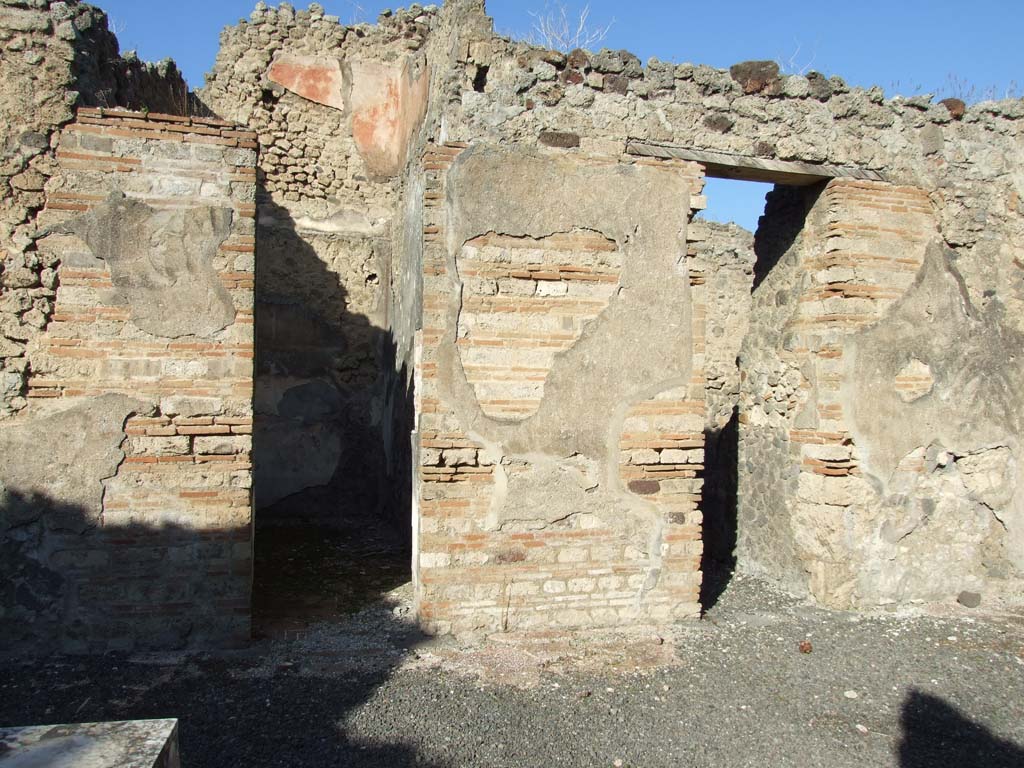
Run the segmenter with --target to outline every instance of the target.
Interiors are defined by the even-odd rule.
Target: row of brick
[[[129,138],[216,144],[225,146],[258,149],[257,136],[254,132],[240,129],[235,125],[215,118],[186,117],[155,113],[87,108],[79,108],[77,122],[68,128],[73,131]]]

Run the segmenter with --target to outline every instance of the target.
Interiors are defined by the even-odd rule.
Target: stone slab
[[[688,160],[702,164],[708,177],[764,182],[800,186],[810,185],[832,178],[848,178],[879,181],[886,181],[884,177],[876,171],[850,166],[842,166],[770,159],[727,153],[630,141],[627,146],[627,153],[638,156]]]
[[[97,723],[70,724],[11,728],[0,728],[0,767],[5,768],[180,768],[176,719],[162,719]]]

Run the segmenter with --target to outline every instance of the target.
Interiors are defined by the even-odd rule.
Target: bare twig
[[[553,2],[548,4],[543,12],[530,11],[529,14],[533,20],[527,41],[533,44],[563,51],[569,51],[576,48],[589,49],[604,40],[614,23],[614,18],[604,26],[592,26],[590,22],[590,6],[585,4],[578,12],[572,11],[562,2]]]
[[[356,0],[346,0],[351,9],[349,25],[354,25],[362,23],[367,21],[367,16],[365,8]]]
[[[794,40],[796,47],[792,54],[788,57],[778,57],[778,62],[782,73],[788,75],[804,75],[812,68],[817,56],[817,50],[812,54],[809,60],[802,64],[799,63],[799,57],[803,46],[801,42]]]
[[[127,23],[109,14],[107,16],[108,30],[120,39],[120,38],[127,29]]]

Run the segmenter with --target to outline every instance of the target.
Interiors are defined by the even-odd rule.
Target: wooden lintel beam
[[[878,181],[887,181],[880,173],[857,167],[807,163],[796,161],[784,161],[718,152],[652,144],[631,140],[627,145],[627,153],[639,156],[693,161],[703,165],[707,176],[750,181],[766,182],[796,186],[806,186],[833,178],[849,178]]]

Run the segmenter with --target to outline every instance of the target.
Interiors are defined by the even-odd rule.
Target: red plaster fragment
[[[344,109],[343,88],[343,77],[340,60],[323,57],[303,56],[285,53],[277,56],[272,63],[267,73],[267,78],[302,97],[311,101],[340,110]]]
[[[352,60],[352,129],[357,148],[371,173],[378,176],[393,176],[401,171],[408,156],[409,143],[425,117],[429,87],[428,72],[422,71],[414,79],[408,59],[400,65],[374,61]]]

